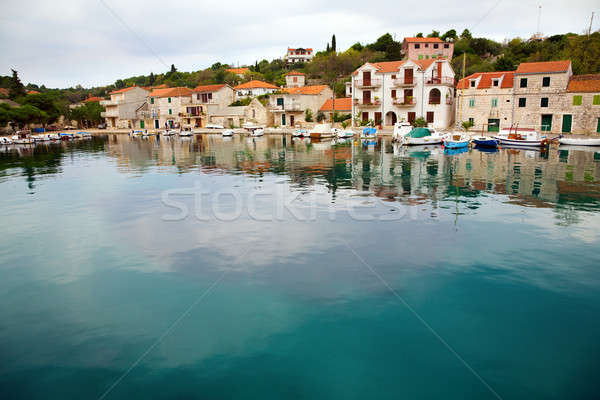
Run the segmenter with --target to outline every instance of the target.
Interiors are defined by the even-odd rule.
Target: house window
[[[577,96],[573,96],[573,105],[579,106],[577,105],[582,105],[582,96],[580,95],[575,95]]]
[[[449,44],[444,44],[444,48],[447,49],[449,48]]]
[[[492,98],[491,101],[491,107],[497,107],[498,105],[498,99],[496,98]]]
[[[519,98],[518,101],[518,106],[522,108],[522,107],[526,107],[526,98]]]
[[[424,48],[428,48],[429,46],[430,45],[426,43],[424,46],[426,47]]]
[[[474,107],[475,105],[475,99],[469,99],[469,107]]]
[[[293,77],[293,81],[295,84],[298,80],[298,78],[297,77]]]
[[[394,80],[396,79],[396,75],[391,75],[391,79]]]
[[[426,117],[427,124],[428,123],[433,123],[434,121],[434,112],[427,112]]]
[[[154,98],[152,98],[154,97],[150,98],[151,104],[154,104]]]
[[[172,109],[169,109],[168,112],[169,115],[172,115]]]
[[[396,99],[396,90],[392,90],[391,93],[391,95],[392,99]]]
[[[168,103],[171,103],[172,99],[171,101],[171,97],[168,98]]]
[[[527,88],[527,78],[521,78],[520,81],[520,88]]]
[[[549,87],[550,85],[550,77],[543,77],[542,86],[545,87]]]
[[[470,87],[473,88],[476,86],[476,82],[477,81],[473,80],[471,81],[470,82]]]
[[[420,44],[415,44],[414,47],[415,49],[419,49],[420,48]]]
[[[434,49],[438,49],[439,45],[438,44],[434,44],[433,47]]]
[[[543,97],[542,99],[541,97],[540,107],[548,107],[549,102],[549,98],[545,97]]]
[[[600,95],[594,95],[593,98],[593,105],[600,105]]]
[[[493,81],[493,85],[494,87],[498,87],[499,85],[499,81],[498,79],[494,79]]]

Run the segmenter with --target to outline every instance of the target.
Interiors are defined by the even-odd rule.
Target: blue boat
[[[370,127],[365,127],[362,132],[360,137],[363,138],[374,138],[377,136],[377,132],[376,128]]]
[[[444,154],[447,155],[456,155],[468,152],[468,148],[467,147],[455,148],[448,148],[446,147],[444,151]]]
[[[482,136],[476,136],[472,139],[476,146],[480,147],[493,148],[497,148],[498,146],[498,139],[492,137]]]
[[[443,139],[444,148],[448,149],[452,149],[467,148],[470,140],[467,136],[460,134],[450,134]]]

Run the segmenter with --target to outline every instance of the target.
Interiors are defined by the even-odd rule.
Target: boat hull
[[[455,149],[464,148],[468,147],[469,141],[467,140],[465,141],[445,141],[444,143],[444,147],[448,149]]]
[[[596,139],[574,138],[560,138],[559,141],[561,145],[585,146],[600,146],[600,139]]]
[[[499,138],[499,144],[520,147],[541,147],[542,143],[542,140],[520,140],[503,138]]]
[[[496,148],[498,145],[498,140],[494,139],[484,140],[480,140],[474,139],[473,142],[476,146],[481,147],[492,148]]]
[[[403,143],[405,145],[413,146],[416,145],[424,145],[441,144],[442,142],[442,138],[425,137],[421,138],[415,138],[405,137]]]

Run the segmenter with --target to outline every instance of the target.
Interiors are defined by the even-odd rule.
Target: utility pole
[[[465,77],[466,61],[466,52],[463,53],[462,72],[462,77],[463,87],[461,87],[461,92],[459,110],[459,117],[457,123],[460,125],[462,122],[462,115],[464,99],[464,87],[465,83],[464,81]]]

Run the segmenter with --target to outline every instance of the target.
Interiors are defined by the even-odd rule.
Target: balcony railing
[[[402,77],[393,80],[393,85],[396,86],[413,86],[415,85],[415,81],[414,77],[408,78]]]
[[[364,79],[358,79],[356,82],[356,86],[360,88],[376,87],[380,87],[382,84],[382,80],[380,79],[368,79],[370,80]]]
[[[453,86],[455,82],[455,81],[453,77],[426,77],[425,80],[425,84],[430,85],[448,85]]]
[[[356,99],[354,99],[354,105],[362,107],[376,107],[381,105],[381,101],[379,100],[373,100],[367,101]]]
[[[218,104],[216,99],[209,99],[203,100],[202,98],[198,99],[194,97],[192,101],[192,104]]]
[[[117,101],[107,100],[101,100],[100,103],[100,105],[105,106],[114,106],[118,105],[118,103]]]
[[[394,99],[393,102],[394,105],[400,107],[410,107],[416,105],[416,99],[414,98],[407,98],[405,99]]]
[[[283,105],[272,105],[270,108],[272,112],[300,112],[305,111],[301,108],[301,104],[285,104]]]

